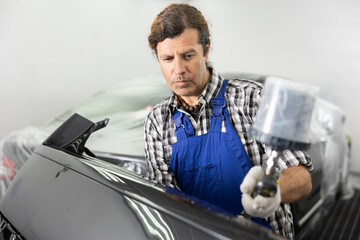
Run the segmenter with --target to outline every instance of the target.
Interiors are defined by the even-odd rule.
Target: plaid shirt
[[[172,146],[177,140],[175,133],[175,126],[172,120],[172,115],[179,104],[173,92],[170,97],[162,101],[155,106],[149,114],[145,124],[145,152],[149,167],[148,178],[161,184],[177,187],[176,180],[170,167],[170,162],[172,150]],[[251,161],[252,165],[262,165],[262,160],[265,153],[264,145],[255,141],[248,133],[249,127],[254,123],[257,110],[264,90],[260,84],[244,79],[233,79],[228,82],[225,94],[226,102],[232,124],[237,132]],[[202,135],[208,132],[210,124],[210,117],[212,110],[209,103],[212,97],[216,97],[223,82],[223,78],[217,74],[216,70],[210,68],[211,76],[205,88],[199,98],[199,102],[203,104],[197,121],[188,113],[180,108],[179,110],[185,113],[192,124],[196,136]],[[275,231],[289,238],[294,238],[293,223],[293,219],[289,204],[281,204],[277,211],[267,219]],[[278,163],[281,170],[285,169],[291,166],[302,164],[312,171],[312,163],[309,156],[300,151],[291,151],[285,150]],[[222,132],[226,131],[223,121]]]

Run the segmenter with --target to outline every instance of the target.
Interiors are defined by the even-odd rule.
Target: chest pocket
[[[211,202],[220,206],[223,204],[223,200],[222,179],[220,163],[220,156],[212,156],[208,155],[200,158],[184,159],[180,165],[179,173],[182,177],[178,183],[180,188],[184,191],[192,194],[195,196],[201,197],[203,200]]]
[[[182,161],[180,165],[180,170],[183,172],[191,172],[198,171],[204,169],[208,169],[216,167],[219,167],[220,162],[219,157],[219,156],[206,155],[205,157],[201,157],[201,158],[194,156],[193,158]]]

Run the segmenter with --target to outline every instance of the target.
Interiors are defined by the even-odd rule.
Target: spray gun
[[[280,171],[278,165],[278,160],[282,153],[285,149],[294,150],[307,150],[311,145],[308,138],[312,113],[317,95],[318,89],[315,87],[297,83],[282,78],[274,77],[267,77],[265,84],[263,100],[260,105],[257,113],[256,120],[249,133],[259,142],[265,144],[266,148],[266,157],[262,167],[264,175],[257,183],[254,192],[254,196],[259,194],[265,197],[273,197],[277,191],[277,181],[280,175]]]

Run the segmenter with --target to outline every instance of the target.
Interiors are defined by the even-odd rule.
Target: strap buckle
[[[219,118],[224,119],[223,110],[225,108],[226,104],[225,98],[223,97],[219,97],[215,98],[211,98],[210,103],[210,105],[213,110],[213,112],[210,118],[212,119],[215,118]]]
[[[177,113],[173,116],[173,120],[175,124],[175,130],[177,130],[181,128],[185,129],[185,124],[184,126],[183,121],[182,119],[183,113],[179,112],[175,112]]]
[[[224,97],[216,97],[218,98],[213,97],[212,99],[211,97],[210,104],[210,105],[212,108],[217,107],[222,108],[226,106],[226,102]]]
[[[181,125],[176,125],[175,127],[175,131],[177,131],[182,128],[185,129],[185,125],[183,124],[179,124]]]

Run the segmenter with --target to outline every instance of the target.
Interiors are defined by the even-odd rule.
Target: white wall
[[[158,0],[110,0],[106,1],[82,0],[49,1],[43,0],[0,0],[0,138],[13,130],[30,125],[39,125],[89,96],[97,90],[136,75],[143,75],[159,71],[156,61],[147,46],[147,36],[152,21],[156,14],[172,1]],[[360,172],[360,162],[356,159],[360,154],[360,132],[357,124],[360,120],[359,94],[360,66],[360,2],[356,0],[339,1],[311,0],[298,1],[278,0],[269,1],[249,0],[199,0],[189,2],[201,9],[209,22],[212,34],[212,48],[210,59],[217,70],[227,72],[244,72],[281,75],[296,81],[313,84],[320,87],[320,96],[342,108],[347,116],[347,128],[352,137],[353,147],[352,171]]]

